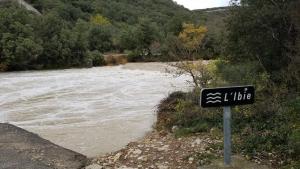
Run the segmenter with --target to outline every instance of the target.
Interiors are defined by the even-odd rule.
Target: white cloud
[[[181,5],[185,6],[187,8],[192,10],[195,9],[200,9],[216,7],[227,6],[229,5],[229,1],[231,0],[173,0],[176,2]]]

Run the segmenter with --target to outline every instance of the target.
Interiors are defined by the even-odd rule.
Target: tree
[[[82,20],[78,20],[75,26],[72,30],[72,35],[73,35],[75,39],[75,43],[71,43],[74,45],[71,47],[72,55],[72,66],[90,66],[92,62],[91,61],[89,58],[87,60],[88,49],[89,45],[88,38],[88,34],[89,26],[86,22]]]
[[[108,19],[105,17],[99,14],[95,14],[97,15],[91,16],[90,21],[92,24],[103,26],[104,25],[109,25],[111,24],[109,20],[110,19]]]
[[[9,69],[14,70],[24,70],[29,68],[38,57],[42,53],[43,49],[41,45],[33,40],[32,37],[22,38],[24,37],[16,37],[9,33],[5,33],[0,43],[3,48],[2,54]]]
[[[137,39],[136,32],[136,28],[134,27],[126,27],[125,29],[124,27],[122,31],[121,31],[119,43],[120,43],[120,46],[122,49],[133,50],[136,48],[138,44]]]
[[[262,69],[270,75],[272,81],[276,84],[280,85],[285,83],[285,79],[284,74],[288,74],[287,69],[291,63],[292,58],[296,57],[295,52],[292,47],[295,43],[296,33],[295,26],[291,19],[290,11],[291,5],[294,0],[281,1],[267,0],[266,1],[260,0],[243,0],[240,4],[232,7],[231,14],[227,22],[228,31],[227,36],[226,52],[227,58],[233,62],[237,62],[256,61],[260,63]]]
[[[37,59],[42,53],[43,49],[40,38],[36,37],[33,30],[32,24],[34,20],[34,16],[27,11],[13,6],[0,11],[0,60],[0,64],[7,69],[12,70],[21,70],[33,68],[33,65]]]
[[[291,16],[293,24],[294,22],[296,33],[297,31],[297,35],[295,35],[295,42],[292,41],[290,47],[294,48],[291,50],[296,52],[295,53],[294,57],[291,57],[291,63],[287,69],[288,69],[289,76],[288,83],[290,84],[289,86],[295,85],[292,87],[295,88],[296,91],[300,91],[300,67],[299,69],[300,61],[300,34],[299,36],[300,28],[300,1],[296,1],[290,6],[292,6],[290,12],[291,10]]]
[[[95,25],[94,27],[93,25],[91,29],[90,29],[88,37],[89,41],[90,50],[97,50],[101,52],[106,52],[112,49],[113,44],[112,42],[112,38],[111,27],[109,26],[105,26]]]
[[[184,58],[193,59],[193,56],[194,54],[198,54],[199,50],[207,32],[207,28],[203,26],[199,26],[197,27],[193,24],[184,24],[183,26],[183,30],[179,35],[178,37],[180,41],[182,44],[181,50]]]
[[[76,22],[79,18],[83,18],[84,16],[84,15],[81,9],[79,8],[77,8],[70,4],[64,4],[66,5],[59,6],[59,8],[57,12],[61,18],[62,17],[65,20],[73,22]]]
[[[207,32],[207,28],[203,26],[196,26],[193,24],[184,24],[183,29],[180,33],[177,38],[173,38],[174,47],[172,51],[171,55],[179,60],[179,61],[170,65],[176,68],[175,74],[180,75],[187,74],[192,77],[192,82],[197,89],[201,88],[206,86],[208,82],[211,78],[209,71],[205,68],[205,64],[202,63],[202,60],[195,61],[199,54],[199,50],[201,46]]]
[[[137,48],[140,52],[143,57],[147,55],[151,55],[150,46],[157,38],[156,39],[156,34],[158,34],[154,31],[156,31],[155,27],[149,20],[145,19],[141,19],[137,27],[136,34],[135,32],[137,39]]]
[[[168,22],[166,26],[166,32],[171,33],[176,36],[178,36],[181,31],[182,33],[184,20],[182,17],[178,16],[175,17]]]
[[[67,27],[66,22],[59,17],[58,14],[54,13],[48,13],[48,14],[38,19],[34,26],[35,32],[37,36],[41,37],[41,38],[43,42],[42,47],[43,45],[44,50],[43,54],[38,58],[37,63],[41,65],[43,65],[43,67],[48,68],[60,67],[65,61],[62,55],[62,46],[63,44],[60,39],[61,31]]]

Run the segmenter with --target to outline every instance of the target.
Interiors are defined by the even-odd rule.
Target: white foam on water
[[[159,101],[165,97],[171,92],[177,90],[186,90],[188,85],[186,83],[187,77],[181,77],[175,78],[171,75],[154,69],[158,64],[147,64],[148,68],[152,66],[154,70],[142,70],[140,65],[136,63],[137,69],[127,69],[122,66],[110,67],[103,67],[87,69],[76,69],[49,71],[36,71],[5,73],[0,74],[0,122],[8,122],[16,125],[36,133],[49,140],[57,144],[89,156],[93,156],[117,150],[121,148],[131,141],[133,141],[143,136],[146,132],[151,130],[151,127],[155,121],[155,108]]]

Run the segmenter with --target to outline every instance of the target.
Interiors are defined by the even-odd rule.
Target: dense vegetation
[[[181,70],[177,74],[185,73],[191,75],[195,89],[188,93],[177,92],[172,94],[159,105],[157,129],[175,130],[175,134],[179,136],[192,133],[203,132],[219,133],[218,137],[222,136],[222,109],[213,108],[203,109],[199,107],[199,88],[210,87],[253,84],[256,88],[256,104],[247,106],[238,106],[233,108],[233,131],[234,151],[251,159],[269,160],[273,168],[300,168],[300,79],[300,43],[299,39],[300,25],[300,2],[295,0],[280,1],[250,0],[243,0],[240,5],[234,5],[227,11],[229,15],[226,19],[225,30],[219,41],[221,44],[220,57],[207,65],[196,62],[183,62],[174,65]]]
[[[174,39],[176,40],[179,34],[183,29],[183,23],[192,23],[196,26],[201,25],[207,25],[209,28],[206,39],[205,48],[199,46],[199,48],[203,48],[202,53],[208,58],[219,55],[220,51],[218,49],[220,32],[225,14],[219,11],[214,12],[200,11],[190,11],[178,5],[171,0],[145,0],[141,1],[123,0],[74,0],[70,1],[60,0],[25,0],[29,3],[41,13],[41,16],[27,10],[12,2],[0,3],[0,18],[1,22],[0,33],[0,70],[50,69],[55,68],[78,67],[87,67],[105,64],[103,58],[103,53],[127,53],[129,61],[165,61],[178,60],[178,58],[170,56],[170,51],[174,49]]]
[[[24,9],[16,4],[8,2],[0,4],[0,60],[0,70],[18,70],[31,69],[96,66],[103,63],[103,59],[102,54],[106,52],[129,52],[132,60],[144,60],[156,55],[160,55],[160,48],[163,46],[165,37],[169,34],[174,35],[178,34],[181,30],[181,26],[184,21],[189,22],[192,18],[189,11],[170,0],[151,0],[137,1],[125,0],[121,1],[115,0],[74,0],[70,1],[58,0],[26,0],[42,13],[42,15],[38,15]]]

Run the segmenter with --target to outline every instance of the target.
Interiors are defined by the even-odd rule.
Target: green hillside
[[[190,17],[191,12],[183,7],[178,5],[171,0],[144,0],[142,1],[136,0],[74,0],[70,1],[60,0],[27,0],[27,2],[31,3],[33,6],[44,14],[55,11],[59,13],[60,16],[66,20],[71,21],[76,21],[78,18],[88,20],[91,15],[100,14],[107,18],[115,24],[124,23],[133,25],[138,23],[141,18],[148,18],[152,22],[156,23],[160,28],[164,27],[175,17],[181,17],[179,18],[190,20],[191,16]]]
[[[225,28],[225,24],[224,20],[229,16],[229,7],[222,7],[218,8],[212,8],[199,10],[195,10],[193,11],[194,17],[197,23],[202,25],[206,25],[207,26],[210,33],[215,34],[220,34]]]
[[[53,69],[53,68],[86,67],[104,65],[102,53],[129,53],[128,57],[129,61],[169,61],[174,59],[169,56],[169,52],[174,45],[174,40],[183,29],[183,23],[192,23],[195,25],[206,25],[209,31],[206,39],[206,48],[208,52],[204,51],[204,56],[218,55],[219,51],[216,48],[223,25],[224,11],[191,11],[177,4],[171,0],[70,0],[25,0],[41,13],[41,16],[26,10],[14,1],[1,3],[0,20],[0,70]]]
[[[208,56],[213,55],[217,55],[218,57],[221,53],[221,49],[220,46],[222,45],[222,41],[224,32],[226,32],[226,19],[230,16],[229,7],[221,7],[217,8],[213,8],[196,10],[193,11],[193,17],[195,21],[195,23],[200,25],[204,25],[208,28],[207,39],[206,53],[208,51],[209,53],[207,54]]]
[[[183,22],[189,22],[193,20],[190,11],[178,5],[170,0],[145,0],[141,1],[133,0],[74,0],[70,1],[62,0],[27,0],[27,2],[39,11],[43,15],[36,15],[30,11],[29,12],[13,2],[1,3],[0,20],[0,70],[14,70],[54,68],[79,67],[96,66],[104,64],[102,54],[106,52],[121,52],[128,51],[132,54],[132,58],[138,58],[142,55],[151,55],[150,46],[154,43],[163,45],[163,41],[168,34],[177,34],[181,31]]]

